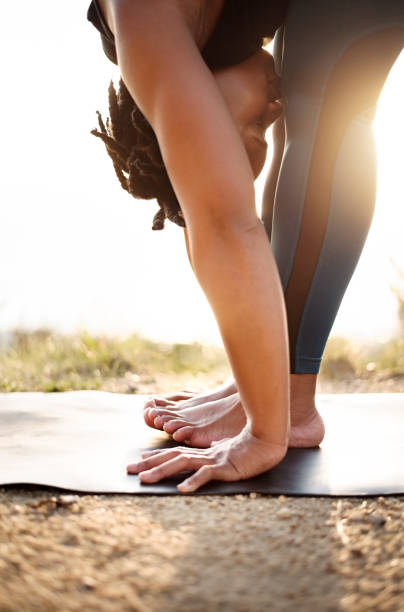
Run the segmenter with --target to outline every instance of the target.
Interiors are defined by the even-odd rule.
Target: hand
[[[191,470],[195,472],[176,487],[182,493],[189,493],[195,491],[210,480],[235,481],[250,478],[270,469],[279,463],[285,455],[287,450],[287,445],[279,445],[253,436],[247,425],[237,436],[212,443],[211,448],[203,449],[180,447],[164,450],[149,451],[142,453],[143,460],[136,464],[127,465],[128,474],[139,474],[142,483],[153,483],[183,471]]]

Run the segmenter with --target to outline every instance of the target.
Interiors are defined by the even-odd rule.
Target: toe
[[[210,442],[207,438],[203,433],[200,428],[196,427],[189,426],[185,426],[175,431],[173,435],[173,439],[178,442],[183,442],[189,446],[202,449],[210,447]]]
[[[151,409],[145,409],[143,415],[145,423],[150,427],[154,427],[154,418],[150,415]]]
[[[172,419],[172,417],[168,415],[159,415],[154,418],[154,426],[160,429],[163,429],[164,424],[168,421]]]
[[[172,399],[162,398],[157,397],[155,398],[154,399],[155,403],[157,406],[166,407],[171,407],[176,405],[176,402],[171,400]]]
[[[177,411],[170,409],[161,408],[163,409],[156,408],[158,409],[154,409],[154,412],[152,416],[155,418],[158,417],[166,417],[166,416],[171,419],[177,417],[178,415]]]
[[[189,390],[183,390],[182,392],[168,396],[167,399],[174,402],[183,401],[189,399],[190,399],[195,396],[198,392],[197,391]]]
[[[172,434],[178,429],[190,425],[186,422],[181,420],[169,420],[164,423],[164,429],[167,433]]]
[[[189,441],[191,440],[194,429],[193,427],[189,426],[184,426],[174,431],[173,436],[174,440],[181,442]]]

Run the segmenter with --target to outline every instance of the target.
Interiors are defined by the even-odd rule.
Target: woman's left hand
[[[237,436],[212,443],[211,448],[201,449],[185,447],[177,447],[170,449],[149,451],[142,453],[142,461],[127,466],[127,473],[132,474],[139,474],[142,483],[154,483],[183,471],[193,470],[195,472],[176,487],[182,493],[189,493],[194,491],[211,480],[236,481],[250,478],[270,469],[279,463],[286,454],[287,445],[276,444],[254,436],[247,426]]]

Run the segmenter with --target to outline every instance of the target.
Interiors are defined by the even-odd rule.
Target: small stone
[[[282,508],[277,512],[276,516],[281,519],[284,520],[286,520],[290,518],[291,516],[290,511],[287,509],[289,508]]]
[[[286,497],[284,495],[280,495],[278,498],[278,501],[281,503],[285,503],[286,501]]]
[[[243,495],[239,494],[238,493],[235,497],[236,500],[243,501],[245,499]]]
[[[355,557],[360,557],[364,556],[363,550],[357,547],[354,547],[350,549],[350,551],[351,555]]]
[[[58,505],[63,506],[69,506],[74,504],[77,503],[79,499],[77,495],[60,495],[56,500]]]
[[[81,581],[83,586],[88,590],[92,590],[96,586],[96,582],[92,577],[88,576],[84,576]]]
[[[370,514],[369,517],[368,516],[370,522],[374,525],[380,527],[384,526],[386,522],[386,520],[382,515],[376,514]]]
[[[259,496],[258,495],[256,492],[251,492],[249,495],[249,498],[251,499],[255,499]]]

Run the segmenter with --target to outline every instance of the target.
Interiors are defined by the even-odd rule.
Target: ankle
[[[291,389],[291,395],[295,394],[301,396],[306,395],[310,395],[314,397],[316,388],[317,378],[317,374],[299,374],[293,373],[290,375]]]
[[[306,423],[316,417],[317,413],[315,402],[315,394],[317,378],[317,375],[313,374],[291,374],[291,425],[294,426]]]

